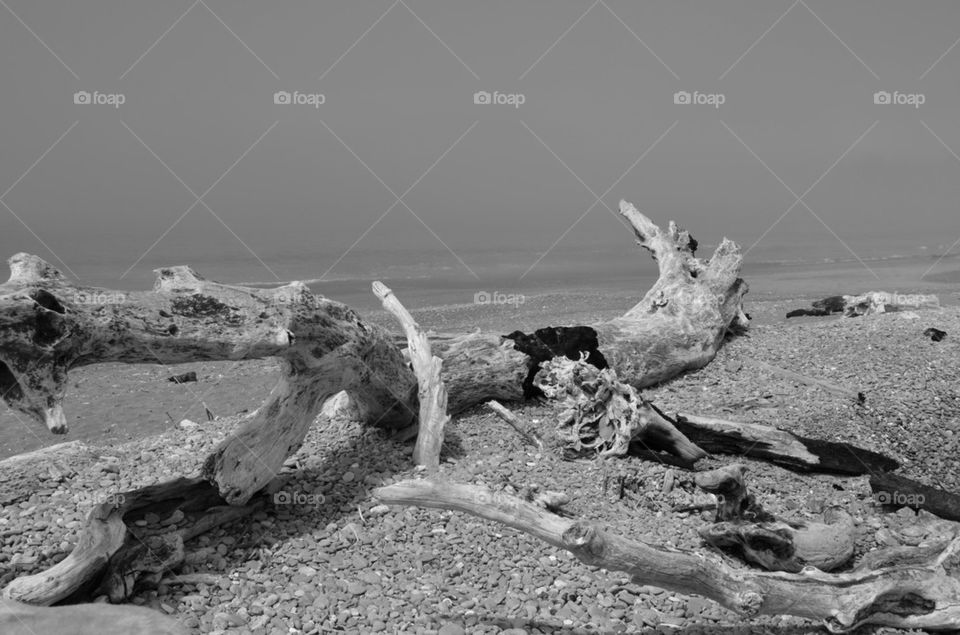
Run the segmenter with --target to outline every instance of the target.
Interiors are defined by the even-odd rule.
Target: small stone
[[[263,606],[269,607],[273,606],[279,599],[279,595],[272,593],[266,596],[260,601]]]
[[[464,630],[462,626],[449,622],[442,624],[438,632],[438,635],[465,635],[466,631]]]
[[[386,505],[381,504],[373,507],[367,513],[372,517],[376,517],[384,515],[390,512],[390,508]]]
[[[351,482],[356,478],[354,473],[350,471],[346,471],[342,476],[342,478],[343,482],[347,483]]]
[[[196,423],[188,419],[183,419],[178,425],[179,428],[185,430],[193,430],[199,428],[199,424]]]

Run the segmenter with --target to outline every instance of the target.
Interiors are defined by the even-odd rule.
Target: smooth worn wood
[[[712,454],[731,454],[764,460],[795,471],[853,475],[860,475],[896,470],[900,464],[892,458],[848,444],[807,438],[767,425],[733,421],[710,417],[683,413],[677,415],[673,422],[678,429],[700,447]]]
[[[379,281],[375,281],[372,286],[374,294],[380,299],[385,309],[397,318],[406,334],[410,359],[418,381],[418,395],[419,407],[418,434],[413,456],[415,464],[436,469],[439,465],[440,453],[444,437],[444,430],[451,417],[447,414],[447,391],[441,376],[442,360],[432,354],[429,340],[411,315],[389,288]]]
[[[160,268],[153,291],[124,292],[83,286],[68,282],[59,271],[36,256],[18,254],[10,259],[11,278],[0,286],[0,392],[11,407],[46,424],[54,433],[67,430],[62,405],[68,371],[75,367],[106,362],[169,364],[206,360],[246,360],[273,356],[281,359],[282,377],[266,403],[207,458],[205,474],[231,503],[242,504],[274,477],[284,460],[298,448],[325,399],[346,389],[364,421],[385,427],[407,425],[414,418],[410,406],[415,403],[416,379],[385,329],[365,323],[356,312],[339,303],[311,294],[304,284],[296,282],[274,289],[258,289],[226,285],[206,280],[187,267]]]
[[[847,563],[853,555],[855,543],[855,531],[852,516],[838,510],[829,510],[825,517],[826,522],[779,520],[764,510],[748,489],[745,481],[746,467],[741,464],[732,464],[711,471],[695,474],[696,485],[717,498],[717,512],[714,524],[701,528],[699,533],[705,542],[719,549],[732,552],[746,561],[772,571],[800,572],[809,565],[825,571],[831,571]]]
[[[866,625],[882,625],[905,629],[954,630],[960,621],[960,537],[953,538],[942,550],[926,561],[834,575],[809,567],[798,573],[758,571],[728,564],[721,556],[663,547],[623,537],[594,522],[563,518],[518,497],[483,487],[426,480],[408,480],[375,490],[375,494],[384,504],[407,505],[463,512],[517,529],[560,549],[567,550],[587,565],[629,573],[636,584],[654,586],[678,593],[703,596],[713,600],[749,619],[761,615],[792,615],[821,621],[830,632],[849,632]]]
[[[743,331],[750,322],[742,308],[742,298],[749,288],[739,276],[743,259],[738,245],[725,238],[708,260],[695,257],[696,241],[672,222],[663,230],[630,204],[621,200],[619,213],[629,222],[637,238],[637,243],[652,254],[659,267],[659,279],[635,306],[618,318],[590,325],[546,326],[527,333],[518,330],[505,335],[486,333],[438,337],[432,341],[434,354],[444,360],[444,379],[450,395],[449,412],[456,413],[486,400],[508,401],[541,395],[533,380],[543,363],[559,356],[576,361],[585,353],[587,362],[601,369],[612,368],[621,381],[638,389],[660,383],[691,369],[701,368],[713,359],[728,333]]]
[[[530,445],[542,451],[545,446],[541,438],[534,432],[527,430],[521,423],[518,417],[497,401],[491,400],[486,403],[487,408],[494,412],[500,418],[513,428],[520,438],[528,445]]]

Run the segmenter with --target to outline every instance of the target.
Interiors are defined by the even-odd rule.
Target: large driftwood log
[[[374,494],[385,504],[408,505],[459,511],[509,526],[569,552],[588,565],[628,572],[637,584],[655,586],[676,592],[707,597],[748,618],[760,615],[793,615],[821,621],[831,632],[848,632],[864,625],[883,625],[907,629],[954,630],[960,620],[960,538],[955,536],[940,552],[924,552],[923,559],[894,554],[879,568],[858,569],[850,573],[830,574],[811,567],[796,573],[756,571],[732,565],[719,556],[667,548],[621,537],[590,521],[565,519],[515,496],[477,486],[420,480],[403,482],[377,489]]]
[[[0,390],[9,406],[45,423],[54,432],[65,432],[66,426],[61,405],[70,368],[104,362],[171,364],[204,360],[239,360],[279,356],[283,375],[266,403],[206,460],[205,475],[219,487],[227,502],[242,504],[274,477],[282,462],[299,447],[326,398],[346,389],[364,419],[385,426],[402,426],[411,423],[416,402],[416,380],[389,334],[381,328],[364,323],[356,312],[341,304],[310,293],[301,282],[266,291],[207,281],[185,266],[161,269],[152,292],[120,292],[74,285],[43,260],[23,253],[10,258],[11,278],[0,287]]]
[[[527,334],[517,330],[505,336],[477,333],[436,342],[433,352],[444,360],[444,378],[450,394],[450,410],[453,414],[482,400],[515,400],[525,396],[541,395],[533,381],[542,363],[560,355],[576,361],[585,353],[589,363],[599,368],[612,368],[621,381],[638,389],[660,383],[685,371],[703,367],[712,360],[729,332],[739,332],[750,323],[742,308],[742,299],[748,285],[739,277],[742,261],[740,247],[725,238],[708,261],[695,257],[696,241],[672,222],[664,231],[630,204],[622,200],[619,211],[632,225],[639,245],[651,252],[659,267],[659,279],[640,302],[622,316],[595,325],[548,326]]]

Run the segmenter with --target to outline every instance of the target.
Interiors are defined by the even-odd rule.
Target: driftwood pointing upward
[[[819,620],[832,632],[848,632],[864,625],[883,625],[906,629],[953,630],[960,621],[960,537],[953,538],[946,547],[921,561],[837,574],[826,573],[811,567],[796,573],[757,571],[731,566],[718,556],[662,547],[624,538],[591,521],[565,519],[517,497],[478,486],[418,480],[405,481],[375,490],[374,494],[384,503],[460,511],[506,525],[572,553],[585,564],[629,573],[636,584],[655,586],[676,592],[707,597],[748,618],[763,615],[792,615]]]
[[[435,468],[439,466],[440,453],[444,437],[444,429],[450,418],[447,412],[447,392],[441,376],[442,360],[432,355],[429,341],[414,319],[389,288],[379,281],[375,281],[372,286],[374,294],[380,299],[384,307],[399,320],[407,337],[409,354],[413,368],[418,380],[419,416],[419,429],[413,456],[415,464]]]

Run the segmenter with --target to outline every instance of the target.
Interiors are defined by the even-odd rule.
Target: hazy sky
[[[0,202],[0,252],[31,251],[109,286],[103,270],[138,277],[161,264],[234,258],[262,268],[259,279],[288,278],[294,260],[331,275],[368,252],[438,250],[457,268],[479,251],[497,249],[531,265],[546,250],[543,267],[581,246],[629,249],[621,222],[609,211],[624,197],[660,223],[676,218],[706,244],[726,235],[761,254],[780,245],[814,243],[844,254],[841,238],[854,249],[948,247],[960,237],[960,44],[960,2],[798,1],[704,2],[387,0],[373,2],[101,1],[42,2],[3,0],[0,16]],[[276,91],[299,92],[301,100],[325,103],[274,104]],[[475,104],[477,90],[523,104]],[[681,91],[722,105],[674,103],[675,92]],[[103,101],[125,103],[73,103],[79,90]],[[874,104],[877,90],[908,103]],[[359,239],[350,257],[335,263]]]

